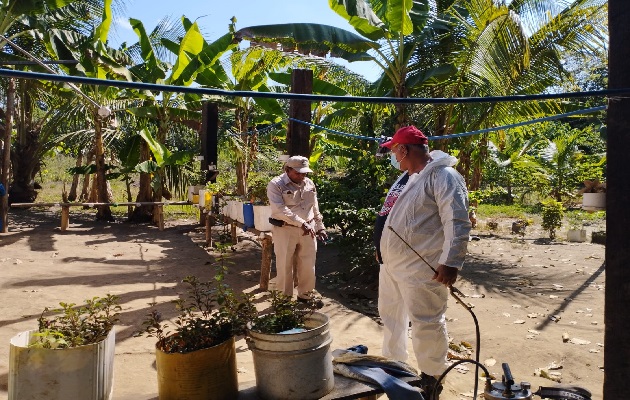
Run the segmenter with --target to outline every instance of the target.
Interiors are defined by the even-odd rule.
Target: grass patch
[[[476,213],[478,218],[503,218],[526,219],[531,218],[531,215],[535,213],[532,207],[524,206],[518,204],[506,205],[502,205],[480,204],[477,208]]]
[[[63,155],[59,155],[46,159],[45,166],[41,171],[38,177],[38,181],[42,187],[38,192],[36,202],[45,203],[57,203],[62,202],[62,194],[65,186],[65,191],[69,193],[72,182],[72,175],[67,172],[68,169],[75,166],[75,160],[71,157]],[[197,208],[192,206],[166,206],[164,209],[164,215],[165,219],[199,219],[199,212]],[[121,180],[110,180],[109,183],[112,194],[112,202],[117,203],[129,201],[125,182]],[[118,218],[126,218],[128,213],[128,209],[125,205],[116,207],[111,207],[112,214]],[[135,201],[138,191],[139,173],[132,175],[131,193],[132,195],[131,201]],[[72,213],[83,213],[90,214],[95,213],[95,209],[84,209],[80,207],[72,207]],[[83,180],[81,177],[77,190],[77,197],[81,192]],[[180,199],[174,199],[172,201],[185,200],[185,197]]]

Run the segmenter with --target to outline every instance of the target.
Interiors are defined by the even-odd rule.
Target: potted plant
[[[272,177],[265,175],[258,175],[253,179],[252,179],[248,186],[249,190],[249,197],[252,204],[253,212],[253,227],[259,231],[271,231],[272,226],[269,222],[269,218],[271,215],[271,208],[267,196],[267,186]]]
[[[271,310],[253,320],[248,331],[247,343],[253,355],[257,392],[261,398],[269,400],[278,399],[299,400],[319,399],[333,390],[334,382],[330,344],[332,340],[329,330],[329,318],[323,313],[315,312],[315,299],[309,304],[300,303],[278,292],[272,291]]]
[[[569,228],[567,232],[567,240],[570,242],[586,242],[586,231],[584,228],[584,223],[583,216],[581,212],[569,213],[567,217]]]
[[[20,333],[11,339],[10,346],[8,398],[12,400],[25,399],[70,399],[107,400],[112,398],[113,388],[113,368],[115,344],[115,332],[113,328],[120,308],[117,296],[108,295],[103,298],[96,297],[86,301],[85,305],[78,307],[73,303],[60,303],[60,308],[54,309],[45,308],[38,320],[38,329]]]
[[[605,210],[606,206],[606,184],[604,181],[603,183],[596,179],[597,180],[584,180],[584,187],[578,193],[583,195],[582,205],[582,209],[589,211],[596,211]]]
[[[238,385],[236,363],[235,336],[245,332],[247,323],[257,314],[251,295],[241,293],[237,294],[222,281],[227,267],[221,266],[212,282],[202,282],[197,277],[189,276],[182,281],[188,285],[187,297],[178,299],[174,302],[180,313],[173,322],[174,331],[170,331],[168,322],[163,322],[159,311],[152,311],[145,322],[145,332],[148,336],[156,338],[156,365],[158,376],[158,391],[160,400],[194,399],[230,400],[238,397]],[[221,260],[226,253],[221,249]]]
[[[206,177],[205,171],[201,171],[198,167],[189,177],[188,196],[187,198],[190,203],[196,204],[200,202],[199,195],[199,191],[204,189],[204,185]]]

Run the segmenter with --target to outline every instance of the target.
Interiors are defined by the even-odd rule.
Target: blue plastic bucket
[[[254,217],[253,204],[251,203],[244,203],[243,206],[244,225],[248,228],[253,228],[254,226]]]

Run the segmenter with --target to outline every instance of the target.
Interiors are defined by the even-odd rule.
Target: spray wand
[[[448,285],[449,291],[458,304],[459,304],[463,307],[471,314],[474,321],[476,333],[476,356],[475,360],[476,362],[475,377],[474,398],[476,398],[478,390],[479,361],[480,353],[480,333],[478,321],[476,316],[473,312],[471,306],[463,302],[462,297],[467,297],[460,290],[451,285]],[[388,228],[410,249],[435,273],[437,274],[437,270],[430,265],[404,238],[393,229],[391,225],[388,225]],[[445,375],[445,372],[436,383],[436,388]]]

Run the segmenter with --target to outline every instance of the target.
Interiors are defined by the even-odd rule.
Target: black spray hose
[[[474,386],[473,399],[476,399],[478,394],[478,387],[479,383],[478,379],[479,375],[479,366],[481,365],[479,361],[480,355],[480,331],[478,321],[476,316],[469,305],[465,304],[458,296],[455,292],[461,294],[461,292],[457,289],[452,286],[449,286],[450,294],[455,298],[457,303],[464,307],[471,315],[473,319],[475,327],[476,338],[475,359],[475,382]],[[488,371],[484,368],[483,368],[486,374],[488,381],[490,378]],[[439,378],[441,379],[452,368],[450,368]],[[435,386],[438,387],[439,379]],[[461,360],[464,361],[473,361],[471,360]],[[459,363],[455,364],[459,366]]]
[[[463,302],[463,300],[458,296],[466,297],[460,290],[449,284],[449,293],[455,298],[456,302],[466,309],[471,315],[475,324],[476,342],[476,349],[475,360],[462,360],[451,365],[440,377],[436,383],[432,393],[436,394],[439,383],[443,378],[453,367],[462,363],[463,362],[474,362],[476,366],[475,371],[475,380],[473,396],[473,400],[477,398],[478,392],[478,384],[479,371],[480,365],[486,374],[487,386],[490,381],[490,375],[486,368],[481,365],[479,361],[480,353],[480,331],[478,321],[476,316],[469,305]],[[437,271],[405,240],[388,224],[388,228],[409,248],[437,275]],[[433,394],[432,397],[436,397]]]
[[[466,363],[475,363],[477,371],[480,367],[485,372],[486,378],[485,389],[489,391],[492,386],[490,374],[486,367],[478,361],[474,360],[459,360],[448,367],[440,376],[437,380],[433,391],[430,398],[426,400],[438,400],[438,394],[436,389],[444,378],[452,369],[461,364]],[[475,386],[477,388],[478,381]],[[476,399],[476,392],[475,397]]]

